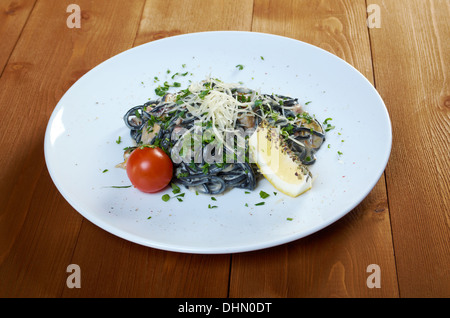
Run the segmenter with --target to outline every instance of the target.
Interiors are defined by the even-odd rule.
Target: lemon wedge
[[[295,155],[286,145],[283,138],[280,134],[279,129],[263,124],[253,133],[249,139],[250,154],[254,162],[258,167],[260,171],[269,182],[279,191],[292,197],[296,197],[306,192],[312,188],[312,176],[308,169],[301,163]]]

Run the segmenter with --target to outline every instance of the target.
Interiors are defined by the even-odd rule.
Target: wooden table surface
[[[278,297],[450,297],[450,146],[450,0],[137,0],[129,1],[0,0],[0,260],[0,296],[5,297]],[[69,87],[89,70],[110,57],[140,44],[178,34],[216,30],[238,30],[270,33],[289,37],[316,45],[346,60],[372,82],[386,103],[393,126],[393,148],[385,173],[363,202],[339,221],[308,237],[283,245],[253,252],[218,255],[185,254],[154,249],[132,243],[108,233],[84,218],[66,202],[51,180],[44,159],[43,144],[46,125],[56,104]],[[73,3],[81,8],[81,28],[69,28],[67,7]],[[69,264],[80,265],[81,288],[68,288]],[[378,265],[380,288],[369,288],[370,263]]]

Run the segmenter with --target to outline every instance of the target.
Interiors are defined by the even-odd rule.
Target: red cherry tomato
[[[170,183],[173,175],[173,164],[170,158],[161,148],[157,147],[142,146],[137,148],[132,152],[127,160],[126,167],[127,174],[132,184],[138,189],[143,192],[152,193],[160,191]]]

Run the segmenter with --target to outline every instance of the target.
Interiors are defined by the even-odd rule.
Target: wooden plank
[[[0,2],[0,37],[1,41],[0,48],[0,77],[15,45],[34,5],[36,0],[23,0],[17,1],[10,0]]]
[[[73,262],[80,265],[83,270],[83,280],[88,282],[80,289],[64,289],[63,297],[94,297],[99,296],[130,297],[226,297],[228,292],[230,255],[196,255],[166,252],[136,245],[114,237],[93,226],[88,222],[84,222],[73,258]],[[145,3],[139,30],[133,45],[138,45],[172,35],[209,30],[250,29],[252,10],[252,1],[231,1],[219,0],[209,1],[207,6],[201,1],[195,0],[183,1],[183,5],[179,6],[179,1],[153,0]],[[94,256],[91,250],[100,251],[101,257]]]
[[[0,194],[1,213],[0,218],[0,276],[2,280],[0,287],[0,295],[10,297],[51,297],[60,296],[67,279],[66,268],[70,263],[83,218],[67,204],[52,183],[45,165],[43,151],[44,134],[49,116],[64,92],[84,73],[105,59],[131,46],[137,30],[143,3],[135,1],[124,7],[122,1],[111,1],[94,4],[90,1],[81,0],[76,2],[81,8],[81,29],[69,29],[66,24],[68,3],[54,0],[37,2],[0,80],[0,105],[2,113],[0,120],[0,147],[5,150],[0,157]]]
[[[450,2],[445,0],[424,1],[420,0],[384,0],[374,2],[381,10],[381,28],[371,30],[372,46],[375,74],[377,86],[388,107],[393,125],[393,145],[392,154],[386,172],[400,293],[401,297],[450,297],[450,163],[449,159],[450,103],[450,74],[449,70],[450,52]]]
[[[368,197],[355,209],[341,220],[316,234],[289,244],[267,250],[244,254],[233,255],[230,290],[230,297],[398,297],[398,293],[385,183],[383,176]],[[354,66],[373,83],[370,46],[366,22],[366,1],[331,0],[325,1],[291,1],[280,7],[278,1],[268,0],[255,0],[252,30],[277,34],[301,40],[323,48],[339,56]],[[368,278],[367,267],[372,264],[378,264],[381,269],[382,288],[368,288],[366,283]]]
[[[277,1],[265,0],[255,0],[254,15],[252,27],[252,31],[266,32],[291,37],[314,45],[324,49],[336,55],[350,63],[371,81],[373,80],[370,48],[366,25],[366,8],[365,1],[359,0],[355,1],[343,0],[311,0],[299,0],[286,2],[281,7]]]
[[[72,262],[80,266],[82,287],[73,289],[65,288],[62,297],[201,297],[226,297],[229,271],[229,255],[199,255],[168,252],[138,245],[124,240],[99,229],[94,225],[86,221],[83,225],[82,230]]]
[[[210,0],[206,3],[201,0],[184,0],[181,6],[179,1],[175,0],[170,0],[162,1],[158,0],[156,1],[147,1],[143,14],[137,38],[135,44],[137,45],[170,36],[187,33],[207,31],[228,30],[240,30],[249,31],[251,27],[253,0]]]
[[[233,255],[230,288],[230,297],[386,297],[398,297],[397,283],[389,223],[389,214],[384,193],[384,182],[380,182],[372,192],[355,210],[334,224],[315,234],[294,242],[270,249],[243,254]],[[366,269],[372,264],[380,265],[381,272],[381,288],[368,288],[366,284],[369,274]]]

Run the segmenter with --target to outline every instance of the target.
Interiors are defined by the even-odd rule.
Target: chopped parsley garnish
[[[336,127],[332,125],[327,122],[333,119],[332,118],[328,118],[322,123],[326,126],[325,131],[327,132],[335,128]]]
[[[265,199],[270,196],[269,194],[263,191],[260,191],[260,197],[263,199]]]
[[[305,119],[306,120],[308,124],[312,122],[314,118],[306,112],[304,112],[300,114],[297,114],[297,118],[301,119]]]
[[[208,204],[208,208],[210,209],[217,208],[219,207],[214,205]]]
[[[237,64],[239,65],[236,65],[236,68],[239,70],[243,70],[244,68],[245,67],[241,64]]]
[[[208,174],[209,170],[209,166],[211,166],[207,163],[205,163],[202,169],[202,171],[204,174]]]
[[[180,192],[181,190],[178,185],[174,184],[176,183],[171,183],[172,191],[175,195],[176,194]]]
[[[158,86],[155,90],[156,95],[161,96],[161,97],[165,95],[168,90],[168,87],[166,87]]]
[[[262,100],[256,100],[254,104],[254,107],[260,107],[262,104],[263,103]]]
[[[159,85],[155,90],[156,95],[163,97],[168,91],[170,88],[171,87],[181,87],[181,83],[177,82],[172,83],[174,84],[169,84],[166,80],[163,84],[163,86]]]
[[[199,95],[198,95],[200,99],[204,99],[208,94],[210,91],[210,89],[205,90],[201,91]]]
[[[261,206],[265,204],[265,202],[258,202],[260,203],[256,203],[255,206]]]
[[[162,196],[162,200],[165,202],[166,202],[170,200],[170,196],[167,194],[165,194]]]

